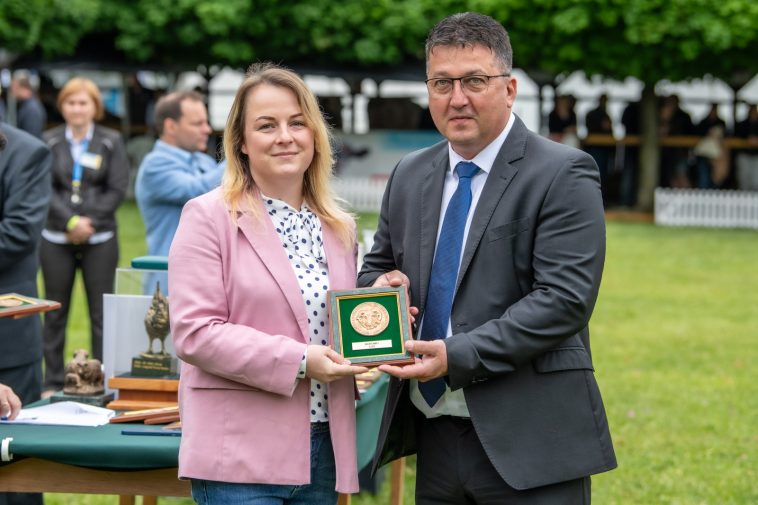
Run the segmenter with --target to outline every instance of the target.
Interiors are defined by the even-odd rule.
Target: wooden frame
[[[409,311],[408,293],[405,287],[381,287],[340,290],[329,290],[328,295],[328,303],[330,331],[334,349],[355,365],[376,366],[383,364],[412,364],[415,358],[405,349],[405,341],[412,339]]]
[[[0,317],[7,317],[18,318],[38,313],[59,309],[61,305],[59,302],[26,296],[16,293],[0,294]]]

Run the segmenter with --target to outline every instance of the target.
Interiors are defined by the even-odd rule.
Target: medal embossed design
[[[389,314],[385,307],[378,303],[374,302],[364,302],[355,307],[352,311],[350,317],[350,321],[353,329],[360,334],[366,336],[371,336],[378,335],[388,327],[389,323]]]

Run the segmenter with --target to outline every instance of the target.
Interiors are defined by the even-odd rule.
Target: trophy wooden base
[[[108,380],[108,387],[112,389],[118,389],[118,399],[109,403],[107,407],[116,410],[138,410],[169,407],[178,405],[178,391],[179,379],[172,379],[148,378],[124,376],[112,377]]]
[[[132,358],[131,375],[135,377],[147,377],[152,378],[156,377],[163,378],[167,376],[175,375],[177,371],[177,360],[175,357],[168,355],[163,356],[159,355],[150,355],[144,353],[139,356]]]
[[[113,401],[114,397],[114,393],[105,394],[105,393],[90,395],[84,395],[70,394],[59,391],[52,395],[48,400],[52,403],[66,401],[72,401],[94,406],[103,407]]]

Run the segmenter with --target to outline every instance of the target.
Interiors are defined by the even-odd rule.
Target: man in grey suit
[[[27,133],[2,123],[0,127],[0,293],[12,292],[33,297],[37,297],[37,251],[42,229],[46,220],[51,188],[50,171],[52,160],[51,153],[44,143]],[[42,327],[39,315],[31,315],[20,319],[0,318],[0,382],[10,386],[23,404],[39,400],[42,380]],[[42,494],[14,493],[0,493],[0,505],[29,505],[42,503]],[[1,415],[6,415],[8,405],[0,405]]]
[[[590,504],[590,475],[615,468],[616,462],[604,409],[593,371],[587,327],[599,289],[605,254],[604,218],[597,165],[587,154],[534,135],[512,112],[517,86],[512,70],[512,52],[506,30],[492,18],[471,12],[447,17],[430,32],[426,46],[429,106],[434,123],[447,140],[409,155],[399,162],[387,183],[373,249],[366,255],[358,282],[359,286],[407,285],[411,293],[412,313],[420,324],[417,339],[406,344],[417,357],[414,364],[403,367],[383,365],[379,369],[392,374],[373,469],[401,456],[417,453],[417,504]]]

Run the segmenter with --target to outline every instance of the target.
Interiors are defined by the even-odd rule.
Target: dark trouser
[[[88,303],[91,331],[91,357],[102,361],[103,347],[102,338],[103,316],[103,294],[112,293],[119,252],[117,236],[103,243],[92,245],[55,244],[43,239],[40,248],[40,259],[44,280],[45,298],[61,302],[60,310],[46,312],[43,335],[44,343],[45,373],[45,389],[62,389],[64,380],[64,345],[72,291],[77,268],[81,270]]]
[[[418,446],[416,492],[416,505],[441,505],[445,504],[472,505],[590,505],[590,477],[521,491],[509,486],[496,471],[483,449],[470,420],[445,416],[421,421],[417,434]]]
[[[8,369],[0,369],[0,383],[10,386],[21,400],[23,405],[39,400],[42,380],[42,376],[41,359],[32,363]],[[38,493],[0,493],[0,505],[42,505],[43,501],[42,494]]]

